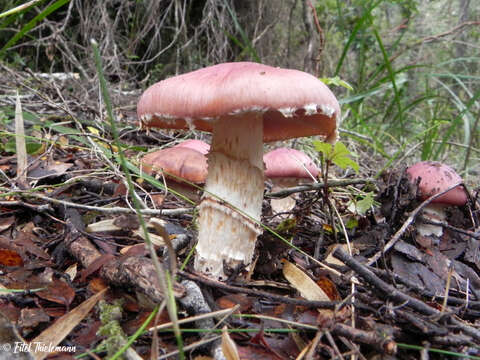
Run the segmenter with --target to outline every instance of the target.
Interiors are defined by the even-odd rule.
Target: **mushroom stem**
[[[431,220],[444,223],[447,216],[445,210],[447,206],[442,204],[435,203],[431,203],[424,207],[422,216],[427,220]],[[438,237],[441,237],[443,233],[443,229],[441,226],[429,224],[423,222],[419,222],[417,226],[417,232],[422,236],[427,236],[434,235]]]
[[[199,230],[197,252],[194,265],[196,270],[218,279],[225,279],[224,267],[233,268],[240,264],[249,265],[252,261],[257,236],[261,233],[261,229],[255,221],[260,221],[264,185],[263,168],[263,127],[262,114],[255,112],[247,112],[241,115],[222,117],[214,126],[211,150],[208,156],[208,173],[203,197],[199,209],[199,218],[198,222]]]

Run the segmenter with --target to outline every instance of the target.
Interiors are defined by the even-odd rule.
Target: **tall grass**
[[[7,50],[13,46],[40,22],[44,20],[49,15],[53,13],[71,0],[57,0],[46,7],[31,20],[21,27],[21,29],[12,36],[0,49],[0,59],[4,58]],[[26,10],[42,1],[31,1],[24,6],[20,6],[7,10],[0,14],[0,19],[5,18],[0,24],[0,29],[4,29],[16,19],[20,17]]]
[[[421,147],[412,157],[419,160],[442,160],[456,165],[458,170],[467,169],[471,163],[473,150],[479,147],[479,102],[480,76],[469,72],[479,66],[480,58],[475,56],[452,59],[453,47],[448,37],[439,45],[427,37],[419,40],[416,36],[416,23],[421,22],[422,13],[417,12],[414,1],[410,10],[404,12],[410,15],[404,22],[411,25],[392,34],[385,26],[385,18],[381,12],[389,10],[398,13],[401,8],[410,6],[408,2],[391,3],[382,0],[353,1],[350,5],[336,1],[337,18],[331,22],[330,33],[340,33],[345,39],[337,60],[334,73],[353,85],[355,91],[349,91],[341,100],[344,109],[349,115],[344,123],[344,127],[370,136],[375,141],[371,145],[390,160],[397,155],[396,149],[406,149],[418,143]],[[418,56],[419,49],[433,56]],[[435,27],[430,35],[435,36]],[[397,17],[393,19],[399,21],[404,19]]]

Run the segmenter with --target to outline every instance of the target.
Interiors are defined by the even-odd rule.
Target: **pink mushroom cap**
[[[265,172],[265,176],[268,178],[289,178],[308,179],[315,178],[319,175],[319,170],[310,157],[301,151],[289,148],[278,148],[265,154],[263,158],[266,167]]]
[[[189,148],[197,151],[205,155],[209,152],[210,148],[209,144],[201,140],[194,139],[190,139],[181,142],[173,147],[178,147]]]
[[[456,183],[463,182],[462,178],[451,168],[448,166],[439,162],[427,161],[423,161],[413,165],[406,170],[411,182],[414,183],[420,178],[419,189],[423,200],[445,190]],[[465,205],[468,199],[465,189],[461,185],[454,188],[438,198],[432,201],[432,203],[460,206]]]
[[[167,177],[170,173],[175,176],[186,180],[190,182],[199,184],[204,183],[207,175],[207,159],[201,152],[185,147],[174,147],[160,150],[148,154],[143,157],[142,162],[146,172],[151,174],[156,172],[165,171]]]
[[[137,114],[143,126],[176,129],[188,129],[195,128],[202,131],[212,132],[214,124],[220,117],[251,112],[264,114],[259,118],[263,121],[263,138],[264,142],[281,140],[298,137],[318,135],[330,142],[335,142],[338,134],[337,123],[340,118],[340,107],[335,97],[326,85],[313,75],[297,70],[278,68],[251,62],[235,62],[215,65],[166,79],[151,86],[142,95],[137,106]],[[235,121],[235,116],[229,121]]]

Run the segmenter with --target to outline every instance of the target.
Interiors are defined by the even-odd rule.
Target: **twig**
[[[313,184],[296,186],[296,187],[287,188],[276,192],[266,193],[265,196],[267,198],[276,198],[285,197],[293,193],[309,191],[324,189],[325,185],[323,182],[319,182]],[[355,179],[333,180],[328,180],[328,187],[342,187],[350,185],[354,185],[365,184],[370,182],[374,182],[374,179],[369,178],[365,179]]]
[[[356,132],[342,128],[339,128],[339,132],[342,133],[353,136],[358,138],[369,142],[373,142],[374,140],[370,137],[364,135],[357,132]]]
[[[194,322],[201,320],[213,318],[221,318],[226,316],[230,316],[233,313],[238,310],[239,306],[238,304],[233,307],[203,314],[193,316],[182,319],[178,321],[178,324],[184,324]],[[154,330],[162,330],[171,328],[173,326],[173,322],[168,322],[160,325],[156,325],[148,329],[148,332],[152,332]]]
[[[99,207],[80,204],[75,203],[63,200],[56,199],[45,196],[45,195],[33,193],[19,192],[18,195],[26,198],[30,197],[49,202],[57,205],[61,205],[65,207],[76,208],[92,211],[96,211],[109,214],[134,214],[135,210],[130,208],[116,207]],[[191,212],[195,209],[193,208],[179,208],[175,209],[143,209],[140,211],[142,215],[162,215],[171,216],[183,214]]]
[[[462,182],[457,182],[457,183],[449,187],[443,191],[436,194],[430,197],[421,203],[417,208],[412,211],[410,215],[401,227],[385,245],[383,248],[370,258],[368,260],[365,264],[370,265],[375,262],[395,244],[401,237],[406,230],[414,221],[416,217],[423,208],[432,202],[432,201],[458,186],[462,186]]]
[[[229,285],[221,282],[209,279],[203,276],[193,274],[182,271],[178,271],[178,275],[194,281],[197,281],[209,286],[221,289],[235,293],[242,293],[250,295],[262,297],[284,303],[313,308],[330,309],[334,309],[342,302],[336,301],[311,301],[302,299],[292,298],[285,296],[274,294],[264,291]],[[341,305],[347,305],[350,303],[345,303]]]
[[[427,219],[421,216],[420,218],[423,223],[433,225],[440,226],[445,228],[462,234],[473,238],[476,239],[480,239],[480,231],[474,232],[455,227],[448,224],[442,222],[429,219]]]
[[[480,25],[480,21],[469,21],[459,24],[451,29],[442,33],[440,33],[436,35],[426,37],[421,40],[423,42],[427,42],[435,40],[439,40],[438,39],[449,35],[453,33],[458,31],[467,26],[474,25]]]
[[[199,347],[203,346],[207,344],[215,341],[221,339],[222,335],[220,335],[209,338],[203,339],[197,342],[187,345],[183,347],[183,350],[186,351]],[[171,352],[161,356],[157,359],[160,360],[170,358],[179,353],[179,350],[175,350]]]
[[[37,212],[41,213],[52,212],[53,210],[50,204],[43,204],[39,205],[31,204],[21,201],[0,201],[0,206],[7,207],[24,207],[34,211]]]
[[[426,298],[435,299],[443,299],[445,296],[437,294],[423,287],[418,286],[416,283],[407,278],[403,277],[391,272],[387,272],[386,270],[375,268],[370,269],[378,276],[382,278],[392,278],[394,282],[402,283],[403,284],[421,296]],[[450,295],[447,302],[449,304],[456,305],[460,305],[466,308],[480,309],[480,301],[468,301],[468,302],[464,299],[456,297]]]
[[[390,355],[394,355],[397,350],[397,345],[390,335],[383,332],[366,331],[354,328],[350,326],[340,323],[336,323],[331,330],[335,335],[342,336],[354,342],[358,342],[370,345],[374,347],[382,352]]]

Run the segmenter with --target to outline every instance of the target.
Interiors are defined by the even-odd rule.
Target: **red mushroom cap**
[[[205,155],[209,152],[210,148],[210,145],[205,142],[201,140],[194,139],[190,139],[182,142],[174,146],[175,147],[180,147],[189,148],[197,151]]]
[[[335,97],[325,84],[313,75],[297,70],[276,68],[257,63],[245,62],[219,64],[163,80],[151,86],[144,92],[137,105],[137,114],[143,125],[153,127],[180,129],[196,128],[199,130],[212,132],[213,124],[219,117],[250,112],[261,113],[264,127],[263,141],[273,141],[306,136],[319,135],[331,142],[337,141],[337,123],[340,118],[340,107]],[[236,121],[233,116],[230,121]]]
[[[311,179],[312,176],[316,178],[319,174],[319,170],[310,157],[301,151],[289,148],[278,148],[265,154],[263,158],[266,167],[265,172],[265,176],[268,178],[297,178],[302,179],[306,178]]]
[[[192,149],[184,147],[174,147],[160,150],[145,155],[142,160],[146,172],[150,174],[159,171],[164,171],[175,176],[197,184],[204,183],[207,175],[207,164],[206,157],[201,153]]]
[[[439,162],[427,161],[423,161],[413,165],[406,170],[411,182],[414,183],[420,178],[419,189],[423,200],[445,190],[456,183],[464,181],[452,168]],[[432,203],[461,206],[466,204],[468,198],[463,186],[458,186],[432,201]]]

